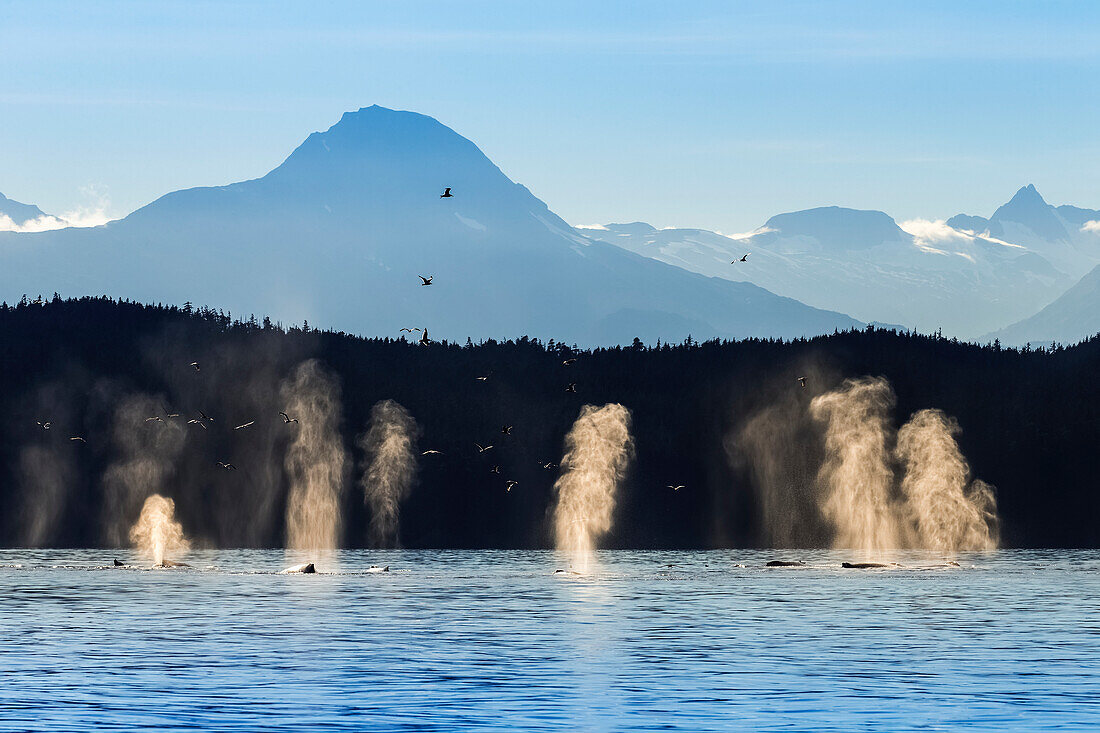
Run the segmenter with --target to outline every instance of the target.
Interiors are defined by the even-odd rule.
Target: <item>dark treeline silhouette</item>
[[[279,385],[300,361],[315,358],[339,380],[343,443],[354,465],[344,498],[344,545],[365,547],[369,517],[355,479],[360,470],[355,438],[366,430],[372,404],[392,398],[409,410],[421,428],[418,450],[438,449],[443,455],[420,457],[416,484],[401,509],[400,538],[405,547],[549,547],[554,480],[565,436],[583,404],[622,403],[632,411],[637,457],[620,494],[615,525],[604,546],[694,548],[767,545],[757,488],[737,441],[738,430],[748,418],[778,399],[808,400],[853,376],[884,375],[897,391],[896,422],[923,408],[939,408],[960,421],[959,443],[976,476],[996,486],[1004,546],[1100,547],[1098,459],[1100,444],[1100,337],[1069,347],[1017,350],[873,328],[790,342],[758,339],[630,346],[585,350],[535,339],[419,345],[415,339],[369,339],[333,332],[247,320],[204,308],[152,306],[101,298],[63,299],[0,305],[0,544],[9,546],[32,542],[49,546],[99,546],[112,542],[105,531],[104,480],[120,450],[118,407],[136,393],[186,420],[203,411],[216,419],[204,430],[191,426],[160,491],[173,498],[185,529],[200,546],[282,546],[286,485],[281,456],[293,427],[283,425]],[[479,455],[474,442],[497,446]],[[216,461],[232,462],[237,471],[222,470]],[[132,429],[160,430],[155,421]],[[511,436],[500,434],[504,424],[515,425]],[[256,419],[247,431],[232,427]],[[520,482],[506,493],[507,480]]]

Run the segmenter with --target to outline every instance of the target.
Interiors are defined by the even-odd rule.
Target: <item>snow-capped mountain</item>
[[[915,220],[898,223],[883,212],[827,207],[776,215],[751,234],[728,237],[715,232],[693,229],[656,229],[644,223],[618,224],[578,230],[583,234],[692,271],[752,283],[817,307],[847,312],[862,320],[894,322],[926,332],[941,328],[945,333],[971,339],[1036,312],[1063,293],[1083,272],[1100,261],[1100,237],[1083,230],[1093,210],[1048,206],[1030,185],[988,219],[960,215],[947,221]]]
[[[1100,211],[1065,205],[1056,207],[1047,203],[1033,185],[1029,184],[1018,191],[1009,202],[999,207],[989,219],[961,214],[947,220],[947,225],[1022,245],[1042,256],[1075,280],[1100,263],[1100,238],[1086,228],[1088,222],[1100,220]]]
[[[397,335],[402,327],[428,327],[431,339],[536,336],[590,344],[662,339],[818,334],[861,324],[843,314],[815,309],[750,284],[694,274],[578,234],[524,187],[511,181],[468,140],[428,116],[374,107],[348,113],[330,129],[310,135],[282,164],[262,178],[224,186],[189,189],[168,194],[123,219],[99,227],[30,234],[0,234],[0,297],[12,301],[24,294],[106,294],[148,302],[210,304],[238,315],[265,314],[287,323],[303,322],[369,335]],[[421,286],[418,275],[435,276],[430,287]],[[440,198],[447,186],[454,197]]]

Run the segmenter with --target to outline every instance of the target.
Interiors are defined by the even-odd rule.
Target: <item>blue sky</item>
[[[374,104],[428,113],[476,142],[511,178],[523,183],[572,224],[644,220],[659,226],[696,226],[730,232],[751,230],[773,213],[830,204],[885,210],[897,218],[946,217],[961,211],[987,215],[1022,185],[1032,181],[1050,202],[1100,207],[1100,2],[642,2],[630,3],[408,2],[7,2],[0,0],[0,192],[57,214],[101,201],[119,216],[173,189],[253,178],[275,166],[311,131],[329,128],[344,111]]]

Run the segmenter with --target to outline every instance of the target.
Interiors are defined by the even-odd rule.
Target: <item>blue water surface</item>
[[[843,552],[601,552],[589,574],[555,573],[569,562],[551,552],[459,551],[347,551],[319,562],[317,575],[279,575],[278,570],[303,558],[256,550],[191,551],[188,568],[153,570],[136,556],[96,550],[1,550],[0,557],[0,730],[328,730],[444,731],[521,730],[707,731],[1098,730],[1100,725],[1100,553],[1089,551],[1003,551],[958,556],[959,568],[930,553],[897,555],[901,568],[845,570]],[[775,557],[804,559],[807,567],[765,568],[764,562]],[[364,573],[370,565],[389,565],[389,573]],[[109,568],[114,556],[134,567]]]

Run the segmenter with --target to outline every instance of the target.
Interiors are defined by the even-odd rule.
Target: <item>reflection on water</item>
[[[1100,727],[1100,621],[1100,552],[1002,552],[961,555],[956,569],[932,553],[901,553],[897,569],[842,570],[837,552],[601,552],[590,574],[553,573],[562,563],[553,552],[344,551],[317,575],[278,575],[289,559],[282,551],[193,551],[190,569],[149,570],[138,556],[101,551],[2,550],[0,556],[0,729],[321,728],[332,730],[722,730],[1095,729]],[[774,558],[805,560],[805,567],[764,568]],[[371,565],[390,566],[389,573],[365,573]],[[110,568],[114,556],[134,567]]]

